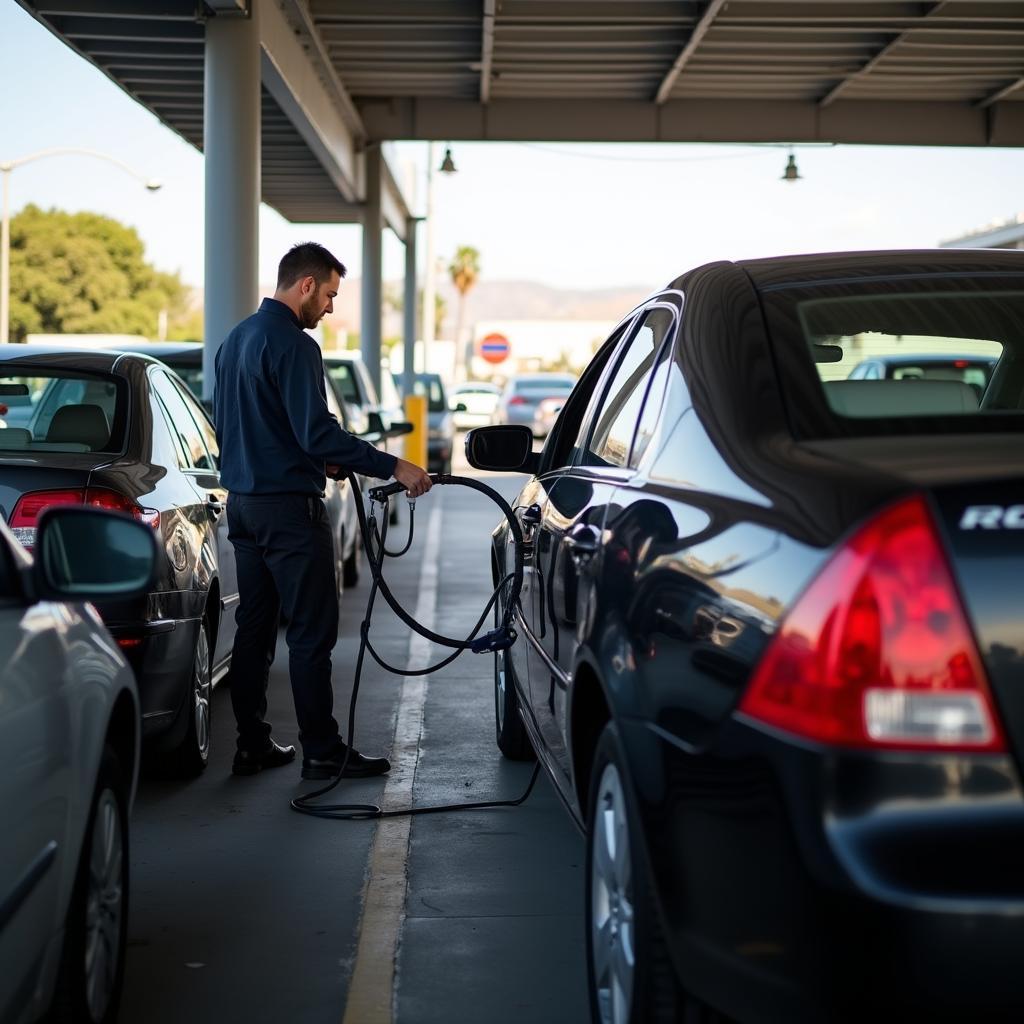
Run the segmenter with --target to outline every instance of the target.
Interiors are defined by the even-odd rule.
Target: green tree
[[[434,328],[434,338],[441,337],[443,324],[447,314],[447,303],[443,297],[435,291]],[[423,322],[424,293],[421,288],[418,292],[417,303],[417,311],[419,318],[419,323]]]
[[[11,338],[23,342],[28,333],[111,333],[155,336],[160,310],[167,310],[170,325],[188,317],[188,290],[177,275],[158,271],[144,260],[144,245],[134,229],[111,218],[89,212],[71,213],[54,209],[46,211],[29,204],[11,220]]]
[[[480,255],[478,250],[470,246],[459,246],[448,269],[452,282],[459,294],[459,299],[456,328],[454,337],[456,350],[456,371],[459,378],[464,378],[467,363],[462,338],[466,295],[477,282],[480,272]]]

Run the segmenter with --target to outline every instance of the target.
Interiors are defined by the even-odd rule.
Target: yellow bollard
[[[404,402],[404,410],[406,419],[414,425],[413,431],[403,436],[405,457],[408,460],[425,469],[428,461],[428,412],[426,395],[405,395]]]

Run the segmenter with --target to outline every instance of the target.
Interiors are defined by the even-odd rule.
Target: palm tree
[[[461,380],[465,379],[468,362],[462,340],[465,300],[467,292],[475,285],[480,273],[480,255],[478,250],[470,246],[459,246],[449,267],[450,278],[459,294],[459,302],[455,335],[456,359],[456,377]]]

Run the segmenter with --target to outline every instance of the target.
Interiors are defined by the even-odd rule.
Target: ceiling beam
[[[819,105],[823,108],[828,106],[836,100],[848,86],[868,75],[896,46],[905,41],[914,29],[909,28],[893,38],[872,56],[860,69],[844,78],[829,91],[820,101]],[[923,21],[938,13],[946,4],[946,0],[938,0],[921,19]]]
[[[263,4],[260,21],[263,84],[314,155],[346,201],[359,201],[363,195],[362,162],[355,134],[341,114],[336,97],[325,85],[295,32],[277,4]]]
[[[360,144],[365,140],[366,133],[357,109],[340,77],[330,56],[322,36],[310,10],[307,0],[291,0],[291,8],[302,29],[308,38],[313,51],[321,66],[322,71],[334,91],[342,116]]]
[[[986,108],[1004,99],[1013,93],[1024,87],[1024,77],[1020,77],[1015,81],[1000,89],[982,100],[977,104],[979,108]]]
[[[480,81],[480,104],[489,104],[492,69],[496,8],[497,0],[484,0],[483,8]]]
[[[710,0],[702,15],[693,30],[689,39],[658,88],[655,99],[657,105],[664,104],[668,99],[679,76],[697,48],[717,15],[728,0]]]
[[[439,98],[363,100],[360,108],[371,139],[504,141],[651,142],[822,142],[888,145],[1024,147],[1024,103],[1002,103],[990,110],[981,110],[959,101],[900,99],[887,100],[849,100],[822,110],[814,99],[719,99],[712,97],[671,101],[658,107],[648,100],[564,99],[495,99],[484,109],[476,99],[454,100]]]

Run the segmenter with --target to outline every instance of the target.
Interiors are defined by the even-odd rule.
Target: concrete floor
[[[289,799],[314,786],[300,783],[298,764],[244,779],[230,776],[234,737],[229,693],[215,692],[212,761],[203,776],[189,784],[143,779],[133,817],[131,922],[122,1021],[131,1024],[281,1020],[294,1024],[335,1024],[343,1019],[361,931],[377,925],[361,915],[375,823],[340,823],[299,816],[289,808]],[[583,939],[582,841],[543,777],[524,807],[413,819],[405,864],[407,890],[400,922],[388,1018],[407,1024],[487,1021],[573,1024],[587,1020]],[[468,653],[429,679],[414,787],[416,804],[515,797],[524,789],[533,768],[501,759],[493,740],[492,656]],[[490,592],[488,536],[497,518],[494,506],[474,493],[439,487],[417,509],[417,542],[408,556],[387,563],[392,588],[410,611],[417,607],[428,514],[436,504],[441,514],[440,575],[437,584],[436,629],[451,636],[468,634]],[[374,754],[390,752],[403,684],[366,659],[355,737],[357,749]],[[368,585],[366,578],[344,598],[334,674],[337,716],[344,732],[358,629]],[[283,633],[271,677],[269,716],[279,742],[296,742]],[[408,665],[410,632],[379,601],[372,634],[383,657]],[[339,786],[338,800],[379,802],[385,784],[379,781]],[[521,480],[496,478],[506,498],[516,494]]]

